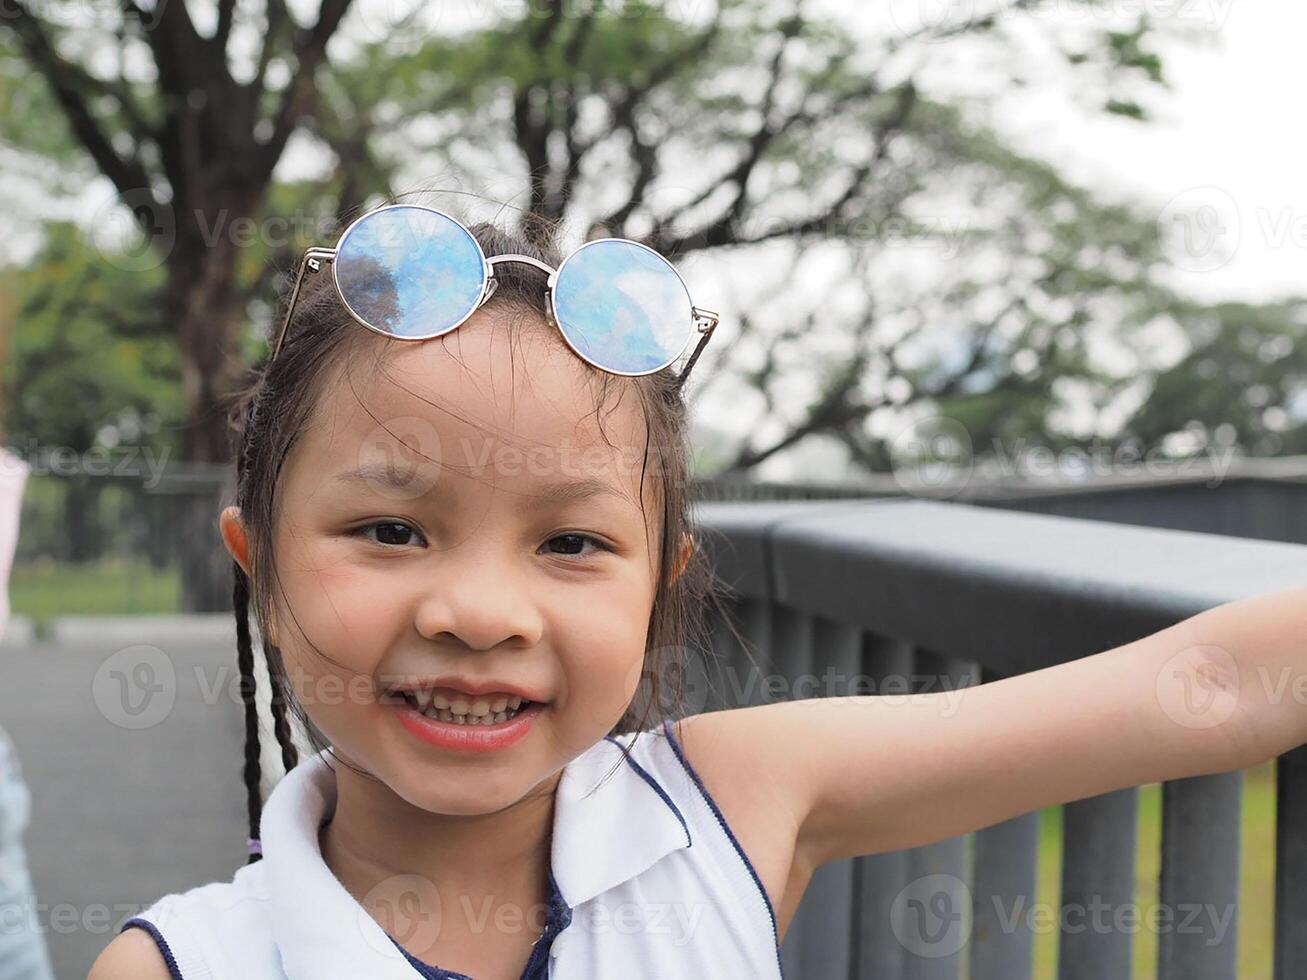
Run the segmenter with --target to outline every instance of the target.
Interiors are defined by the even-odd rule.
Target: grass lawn
[[[153,569],[146,561],[111,558],[89,565],[35,562],[16,564],[11,573],[10,598],[13,614],[31,616],[40,629],[45,620],[59,615],[173,613],[181,609],[180,576],[176,569]]]

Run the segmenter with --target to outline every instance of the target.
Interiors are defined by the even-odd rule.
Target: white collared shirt
[[[767,980],[781,977],[774,912],[753,867],[683,753],[669,723],[658,729],[602,740],[566,766],[557,788],[551,849],[551,912],[522,980],[553,978],[681,978],[703,976]],[[457,980],[464,975],[417,961],[341,884],[321,857],[317,831],[334,811],[337,781],[324,752],[305,759],[273,788],[261,816],[263,860],[238,868],[232,879],[165,896],[121,927],[143,927],[153,935],[175,980]]]

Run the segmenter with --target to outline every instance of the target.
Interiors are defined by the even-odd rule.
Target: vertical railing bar
[[[909,878],[909,856],[905,850],[855,858],[854,878],[858,916],[858,929],[854,936],[853,980],[902,980],[906,949],[898,939],[892,917],[895,897],[907,886]],[[864,637],[864,672],[878,693],[906,693],[912,670],[913,651],[908,643],[866,633]]]
[[[1296,980],[1307,975],[1307,879],[1307,747],[1301,747],[1281,756],[1276,763],[1276,848],[1274,934],[1274,980]]]
[[[1243,774],[1239,771],[1164,782],[1163,795],[1159,915],[1154,922],[1158,932],[1158,980],[1234,980],[1237,973],[1237,915]]]
[[[1058,957],[1058,980],[1098,980],[1131,976],[1133,933],[1112,927],[1114,913],[1134,902],[1137,825],[1137,788],[1131,787],[1063,805],[1063,858]]]
[[[853,866],[849,859],[822,865],[815,870],[796,915],[802,919],[804,940],[800,952],[800,977],[818,977],[839,980],[849,977],[852,945],[850,932],[853,921]],[[814,643],[805,686],[795,691],[798,697],[845,696],[861,669],[861,634],[858,628],[818,617],[814,623]]]

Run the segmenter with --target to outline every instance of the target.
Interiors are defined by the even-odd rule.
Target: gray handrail
[[[836,660],[846,669],[902,673],[925,661],[933,671],[989,678],[1035,670],[1128,643],[1220,603],[1300,585],[1307,576],[1307,546],[1074,519],[922,500],[883,499],[697,504],[696,515],[717,574],[734,595],[728,611],[770,670],[793,675],[820,671]],[[1033,897],[1036,827],[1031,814],[974,834],[974,861],[968,866],[963,839],[819,869],[785,942],[787,977],[956,977],[966,955],[972,977],[1020,978],[1031,971],[1029,933],[994,935],[986,903],[992,898]],[[1158,935],[1159,978],[1234,978],[1241,777],[1237,772],[1165,783],[1160,904],[1174,912],[1196,906],[1225,922],[1219,934],[1174,928]],[[1131,788],[1065,806],[1062,900],[1119,904],[1134,902],[1135,791]],[[1275,977],[1307,976],[1307,940],[1299,926],[1307,906],[1307,772],[1301,749],[1279,760]],[[889,903],[907,887],[931,873],[969,884],[975,925],[984,925],[956,955],[930,955],[905,942]],[[1128,976],[1132,935],[1122,930],[1062,930],[1059,978]],[[749,669],[746,656],[714,629],[714,646],[731,668]],[[832,942],[835,934],[846,935],[847,949]]]

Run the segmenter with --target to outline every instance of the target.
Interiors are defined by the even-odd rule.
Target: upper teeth
[[[453,715],[481,718],[519,709],[524,700],[520,696],[501,693],[475,697],[462,694],[452,694],[448,696],[432,688],[404,691],[424,712],[430,709],[448,712]]]

